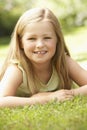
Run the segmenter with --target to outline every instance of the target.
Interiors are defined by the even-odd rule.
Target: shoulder
[[[2,95],[6,96],[9,95],[15,95],[17,88],[19,87],[23,80],[22,72],[20,70],[17,66],[12,64],[13,65],[9,65],[6,70],[0,82],[0,85],[1,89],[0,89],[2,93]]]
[[[66,61],[68,68],[69,75],[73,81],[75,81],[78,85],[82,85],[87,84],[87,71],[82,68],[77,62],[70,57],[68,56],[66,56]]]
[[[17,65],[13,64],[12,64],[8,66],[6,70],[5,75],[9,75],[8,76],[10,75],[10,78],[11,76],[16,78],[22,80],[22,72],[18,67]]]
[[[23,78],[22,73],[18,67],[17,66],[17,65],[12,64],[8,66],[0,82],[1,82],[2,86],[3,84],[7,86],[7,85],[12,86],[17,86],[18,87],[22,82]]]
[[[19,74],[21,74],[21,71],[16,64],[11,64],[7,67],[6,72],[13,72]]]
[[[76,73],[79,69],[80,71],[83,70],[81,66],[76,62],[78,61],[76,61],[69,56],[66,56],[66,62],[70,73],[71,72],[74,70]]]
[[[72,66],[72,68],[78,65],[78,63],[73,59],[71,57],[66,55],[66,62],[68,66],[69,70]]]

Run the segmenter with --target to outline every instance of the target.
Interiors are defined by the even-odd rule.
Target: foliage
[[[84,26],[87,25],[87,10],[86,12],[87,5],[87,1],[85,0],[54,0],[56,1],[52,3],[54,4],[53,8],[54,7],[53,9],[55,13],[59,19],[62,26],[62,29],[63,27],[65,31],[69,32],[71,28],[72,29],[74,27],[80,26]]]
[[[38,104],[34,106],[30,106],[11,108],[0,108],[0,130],[87,130],[87,97],[75,97],[74,99],[70,101],[60,102],[51,102],[44,105],[40,105]]]
[[[1,31],[0,32],[0,34],[1,36],[6,35],[11,35],[11,34],[18,19],[20,15],[24,12],[25,8],[30,8],[31,6],[32,5],[28,3],[30,2],[31,4],[31,0],[23,0],[25,1],[17,0],[13,0],[15,1],[9,0],[2,0],[4,1],[0,0],[0,18],[1,16],[0,21],[0,30],[3,30]]]
[[[16,23],[19,17],[24,11],[33,7],[37,7],[35,6],[42,7],[44,6],[51,9],[56,15],[60,20],[61,23],[63,28],[68,31],[68,29],[72,28],[76,26],[78,26],[87,25],[87,10],[86,12],[87,4],[87,0],[54,0],[56,1],[52,0],[48,1],[50,0],[43,1],[45,0],[37,0],[36,2],[33,0],[23,0],[25,1],[17,0],[0,0],[0,30],[3,30],[1,31],[0,32],[1,37],[3,35],[9,35],[11,34]]]

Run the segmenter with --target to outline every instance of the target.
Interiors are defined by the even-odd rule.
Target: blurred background
[[[2,63],[7,53],[11,35],[15,25],[18,19],[22,13],[27,10],[36,7],[46,7],[52,10],[55,14],[60,22],[61,26],[65,39],[67,45],[70,51],[73,58],[86,67],[87,67],[87,47],[87,0],[35,0],[0,0],[0,63]]]

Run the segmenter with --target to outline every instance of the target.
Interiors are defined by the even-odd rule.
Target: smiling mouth
[[[46,54],[48,52],[46,51],[38,51],[34,52],[34,54]]]

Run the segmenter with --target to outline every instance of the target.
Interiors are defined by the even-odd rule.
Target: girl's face
[[[54,55],[56,50],[57,38],[52,25],[51,23],[46,21],[44,21],[40,22],[32,23],[26,26],[24,34],[22,38],[22,47],[24,50],[25,55],[28,57],[32,64],[39,64],[50,63],[52,58]]]

